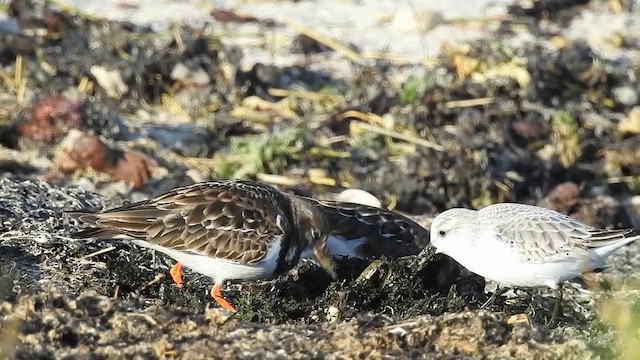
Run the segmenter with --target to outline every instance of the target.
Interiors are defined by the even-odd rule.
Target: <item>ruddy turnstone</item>
[[[229,180],[200,183],[175,189],[157,197],[97,213],[81,212],[69,212],[70,216],[93,227],[73,234],[77,238],[97,237],[102,238],[124,237],[131,239],[135,244],[160,251],[179,262],[169,271],[178,286],[182,285],[181,264],[211,278],[216,282],[210,294],[216,302],[229,311],[236,312],[235,308],[223,297],[221,287],[226,280],[241,280],[270,278],[292,268],[298,263],[303,250],[310,249],[314,257],[325,270],[335,277],[331,257],[327,255],[326,242],[329,224],[325,215],[313,202],[301,197],[285,194],[270,186],[258,182],[238,180]]]
[[[315,202],[318,209],[322,211],[329,221],[330,227],[327,242],[327,252],[333,257],[362,258],[378,258],[382,256],[394,258],[417,254],[429,244],[430,232],[410,219],[396,212],[376,207],[361,204],[338,201],[329,201],[308,199]],[[309,258],[313,255],[309,249],[303,253],[302,258]]]
[[[632,229],[606,230],[593,228],[565,215],[549,209],[529,205],[510,203],[502,203],[488,206],[478,211],[460,208],[450,209],[438,215],[433,222],[431,228],[431,242],[438,252],[446,254],[474,273],[503,285],[514,287],[533,287],[546,286],[556,290],[557,300],[551,318],[553,320],[559,308],[562,296],[561,283],[603,266],[606,258],[622,247],[640,238],[637,232]]]

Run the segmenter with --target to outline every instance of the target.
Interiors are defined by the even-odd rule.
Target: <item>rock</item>
[[[542,200],[537,205],[566,214],[573,207],[578,203],[580,192],[580,188],[576,183],[570,182],[565,182],[554,187],[548,195]]]
[[[72,130],[62,144],[54,159],[55,169],[45,177],[49,178],[55,177],[60,173],[71,173],[89,168],[106,174],[116,181],[122,180],[126,184],[134,189],[139,189],[144,186],[157,166],[157,162],[146,155],[136,151],[115,149],[108,146],[96,136]]]
[[[55,95],[42,98],[33,103],[31,116],[26,120],[17,125],[18,141],[37,144],[50,143],[66,134],[69,129],[78,128],[84,126],[80,111],[80,104],[76,102],[71,101],[60,95]]]
[[[116,70],[110,69],[104,66],[97,66],[95,65],[91,67],[90,72],[94,76],[100,87],[102,87],[109,97],[117,99],[120,99],[129,89],[122,79],[121,73]]]
[[[638,89],[634,89],[633,87],[626,85],[628,86],[620,86],[612,88],[611,90],[615,101],[625,106],[633,106],[638,104]]]
[[[380,208],[382,205],[381,201],[372,194],[364,190],[358,189],[347,189],[338,194],[336,198],[338,201],[354,203],[376,207]]]

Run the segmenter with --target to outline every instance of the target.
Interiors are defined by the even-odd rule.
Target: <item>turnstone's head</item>
[[[294,221],[299,233],[299,242],[301,248],[310,247],[313,251],[314,256],[320,265],[331,275],[335,278],[334,264],[331,258],[327,253],[327,239],[329,231],[329,223],[327,218],[323,212],[312,202],[304,198],[298,197],[292,197],[291,202]]]

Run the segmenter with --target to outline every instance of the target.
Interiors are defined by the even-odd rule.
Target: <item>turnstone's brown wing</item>
[[[255,182],[235,181],[212,181],[175,189],[165,195],[97,213],[70,212],[69,215],[81,221],[94,225],[95,227],[75,234],[75,237],[112,237],[116,235],[125,235],[176,250],[188,251],[202,255],[237,261],[248,264],[257,263],[265,257],[274,240],[289,234],[292,226],[290,216],[287,212],[289,208],[289,198],[273,188]]]
[[[328,219],[331,231],[329,235],[343,240],[360,257],[375,257],[386,256],[394,258],[416,254],[429,244],[429,231],[410,219],[394,211],[353,203],[334,201],[315,201]],[[333,249],[327,249],[331,253]]]

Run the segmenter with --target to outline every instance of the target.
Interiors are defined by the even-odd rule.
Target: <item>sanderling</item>
[[[637,232],[632,229],[609,230],[593,228],[565,215],[549,209],[529,205],[510,203],[501,203],[488,206],[478,211],[461,208],[455,208],[443,212],[436,217],[431,227],[431,242],[438,252],[448,255],[472,272],[503,285],[514,287],[531,287],[546,286],[556,290],[557,300],[551,318],[552,322],[558,310],[562,296],[561,283],[574,278],[582,274],[602,267],[607,257],[623,246],[640,238]]]

